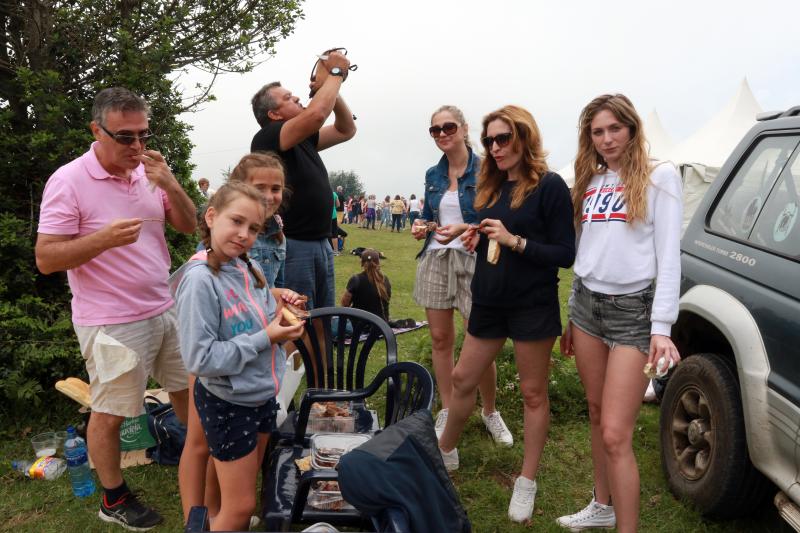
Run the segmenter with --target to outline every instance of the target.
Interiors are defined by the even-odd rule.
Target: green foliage
[[[359,176],[352,170],[348,171],[335,171],[329,173],[329,180],[334,191],[336,191],[336,188],[341,185],[343,187],[343,191],[342,195],[344,199],[350,196],[356,197],[365,193],[365,188]]]
[[[0,2],[0,154],[0,258],[4,262],[0,274],[0,337],[0,399],[35,401],[41,390],[49,390],[52,378],[77,373],[82,365],[69,324],[69,292],[63,274],[44,276],[37,272],[33,253],[42,194],[47,179],[56,169],[86,152],[93,138],[88,127],[94,95],[105,87],[124,86],[143,96],[152,107],[151,126],[157,138],[150,144],[164,155],[179,182],[199,205],[201,198],[191,177],[189,125],[179,119],[180,114],[214,98],[210,91],[216,76],[223,72],[245,72],[269,56],[277,41],[292,33],[295,21],[302,16],[299,0],[236,1],[210,0],[201,2],[154,0],[107,2],[96,0],[22,0],[15,2]],[[193,253],[195,238],[167,230],[168,247],[175,268]],[[209,73],[208,82],[186,88],[180,83],[190,67]]]

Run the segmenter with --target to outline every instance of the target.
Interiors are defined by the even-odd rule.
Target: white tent
[[[669,135],[664,128],[658,115],[655,109],[643,120],[645,135],[650,146],[650,157],[657,159],[666,159],[666,155],[673,149],[674,143]],[[562,168],[558,172],[570,188],[574,185],[574,159],[569,164]]]
[[[707,123],[686,139],[667,152],[665,157],[681,168],[684,182],[684,212],[683,229],[687,226],[696,208],[709,185],[715,178],[726,159],[745,134],[756,122],[756,115],[763,110],[756,100],[745,77],[741,83],[735,96],[715,115]]]

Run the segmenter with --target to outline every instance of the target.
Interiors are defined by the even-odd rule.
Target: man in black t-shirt
[[[310,85],[313,98],[305,109],[296,96],[275,81],[261,88],[252,99],[253,113],[262,129],[254,135],[250,151],[274,151],[281,156],[286,167],[287,188],[291,191],[288,207],[283,217],[287,246],[285,269],[285,286],[309,298],[308,308],[334,306],[333,251],[330,244],[331,214],[334,208],[332,191],[325,166],[317,152],[353,138],[356,131],[353,114],[338,93],[351,65],[345,56],[337,52],[329,52],[325,59],[320,59],[315,76]],[[333,125],[323,126],[332,111],[335,118]]]

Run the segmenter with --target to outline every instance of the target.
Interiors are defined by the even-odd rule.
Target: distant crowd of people
[[[559,335],[563,355],[574,355],[589,407],[594,486],[590,503],[577,513],[557,518],[558,524],[572,530],[600,527],[635,532],[639,514],[639,476],[632,446],[633,428],[647,382],[644,364],[681,360],[669,333],[677,317],[681,207],[680,180],[673,166],[649,161],[642,123],[630,100],[621,94],[597,96],[581,111],[574,189],[548,168],[540,131],[530,111],[510,105],[488,113],[481,122],[482,157],[474,151],[464,114],[455,106],[441,106],[432,114],[428,131],[443,157],[425,173],[425,197],[343,196],[332,190],[319,152],[354,138],[355,118],[339,93],[351,67],[344,50],[332,49],[321,55],[311,80],[308,107],[277,81],[261,87],[251,99],[252,110],[260,129],[225,183],[214,192],[206,179],[199,183],[205,203],[201,216],[159,152],[146,147],[151,136],[149,104],[125,88],[102,89],[95,98],[90,129],[96,139],[87,152],[54,172],[44,189],[36,248],[37,266],[44,274],[66,270],[72,294],[72,318],[91,384],[92,412],[88,430],[89,451],[103,489],[99,517],[130,529],[147,530],[161,521],[160,515],[129,489],[120,470],[119,429],[125,417],[141,415],[144,390],[151,376],[165,388],[188,432],[179,468],[179,489],[185,518],[192,506],[206,505],[213,530],[247,530],[256,505],[256,480],[271,432],[276,429],[277,394],[292,342],[304,333],[304,325],[287,322],[279,311],[284,304],[312,308],[335,306],[334,258],[343,223],[400,232],[409,223],[412,237],[422,241],[413,296],[430,323],[433,370],[442,406],[434,421],[443,463],[449,471],[459,467],[457,445],[480,392],[482,421],[497,444],[511,447],[515,440],[495,405],[497,382],[495,359],[507,339],[512,339],[522,400],[523,460],[507,507],[510,519],[521,523],[532,518],[539,469],[551,418],[547,389],[551,352]],[[366,249],[361,255],[362,272],[350,278],[339,304],[364,308],[388,321],[392,286],[380,266],[380,253]],[[198,252],[171,275],[165,225],[184,233],[200,232]],[[567,325],[561,327],[558,270],[575,265]],[[455,309],[467,328],[461,353],[455,362]]]

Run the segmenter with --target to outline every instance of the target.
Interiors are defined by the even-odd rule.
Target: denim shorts
[[[219,398],[205,388],[198,378],[194,387],[194,401],[212,457],[221,461],[232,461],[246,456],[257,447],[257,433],[269,433],[276,429],[276,416],[279,405],[274,397],[266,403],[256,407],[241,406]]]
[[[334,306],[335,295],[333,250],[329,239],[306,241],[286,238],[287,245],[284,277],[285,287],[308,297],[307,308],[310,309]]]
[[[583,285],[577,276],[573,283],[573,289],[569,299],[569,319],[578,328],[590,335],[599,338],[611,349],[619,345],[634,347],[645,354],[649,354],[651,335],[651,314],[655,289],[653,284],[637,292],[621,295],[609,295],[592,291]]]

